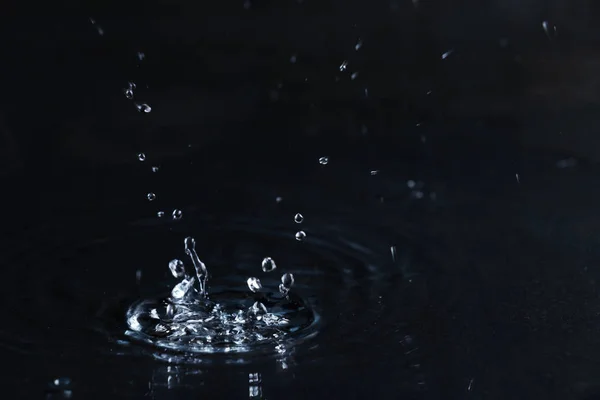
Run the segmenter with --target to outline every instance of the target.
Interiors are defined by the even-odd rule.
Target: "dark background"
[[[473,268],[481,285],[500,285],[488,292],[470,281],[456,300],[463,312],[431,311],[428,330],[447,329],[434,378],[441,382],[429,398],[460,398],[465,385],[442,371],[457,366],[443,357],[457,356],[449,343],[478,341],[481,350],[497,345],[510,350],[487,353],[475,365],[489,365],[493,378],[475,398],[591,398],[597,393],[596,290],[594,277],[573,282],[565,278],[597,265],[597,185],[600,142],[598,138],[600,5],[588,0],[466,1],[226,1],[221,2],[145,3],[132,6],[103,4],[85,11],[64,4],[51,16],[4,15],[0,28],[0,171],[3,211],[1,259],[8,270],[19,252],[37,252],[40,226],[84,227],[94,233],[113,231],[126,222],[153,215],[157,211],[143,199],[151,186],[159,195],[164,209],[193,207],[223,213],[261,214],[266,212],[251,195],[257,187],[299,190],[318,180],[328,189],[305,195],[317,210],[338,209],[340,201],[393,198],[397,181],[417,176],[431,182],[445,198],[443,211],[419,213],[421,236],[438,240],[468,266],[447,282],[462,285]],[[501,329],[503,322],[530,320],[543,308],[551,321],[505,333],[499,342],[473,338]],[[396,172],[384,176],[375,191],[356,185],[356,171],[383,168]],[[311,169],[322,154],[339,161],[340,171],[325,177]],[[150,114],[139,113],[122,92],[130,80],[136,83],[136,100],[152,106]],[[393,381],[373,354],[372,371],[363,378],[377,387],[378,380]],[[306,376],[309,397],[325,396],[317,377]],[[149,165],[168,166],[170,172],[157,178],[148,172]],[[383,384],[372,390],[377,398],[396,398]],[[449,290],[431,298],[433,309],[445,303]],[[350,384],[363,375],[355,370],[339,380]],[[524,362],[519,357],[532,362],[523,372],[506,372]],[[499,258],[518,258],[504,271]],[[136,155],[142,151],[148,158],[142,169]],[[515,306],[503,314],[496,304]],[[353,396],[331,383],[346,399]],[[541,370],[552,363],[552,372]]]

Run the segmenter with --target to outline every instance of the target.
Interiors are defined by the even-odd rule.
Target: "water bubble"
[[[169,262],[169,268],[172,274],[175,278],[180,278],[184,277],[185,273],[185,268],[184,264],[181,260],[177,259],[174,259]]]
[[[165,213],[162,211],[158,211],[157,214],[158,217],[160,218],[164,217]]]
[[[175,220],[180,220],[182,217],[182,211],[178,209],[174,209],[172,213],[172,218]]]
[[[355,51],[357,51],[362,47],[363,43],[362,39],[359,38],[357,42],[354,47],[355,49]]]
[[[339,67],[339,71],[342,72],[346,70],[348,65],[348,61],[344,60],[340,66]]]
[[[148,104],[144,103],[136,103],[135,105],[138,111],[141,112],[146,113],[150,113],[152,109]]]
[[[256,292],[262,289],[262,285],[259,279],[254,277],[251,277],[247,279],[247,283],[248,287],[252,292]]]
[[[274,260],[270,257],[265,257],[262,262],[261,265],[263,271],[266,272],[270,272],[276,269],[276,264]]]
[[[328,157],[320,157],[319,159],[319,163],[322,165],[327,165],[329,161]]]
[[[298,231],[295,235],[295,239],[299,241],[303,241],[306,237],[306,233],[303,231]]]
[[[144,161],[146,160],[146,155],[143,153],[139,153],[137,157],[138,157],[138,160],[143,162]]]
[[[303,222],[304,218],[302,214],[298,213],[297,213],[294,218],[294,221],[299,224]]]
[[[281,279],[281,283],[279,286],[279,290],[281,294],[287,295],[294,283],[294,278],[293,274],[289,273],[286,273],[282,275]]]
[[[151,192],[147,194],[147,198],[150,202],[151,201],[155,200],[156,196],[154,193]]]
[[[158,172],[159,168],[160,167],[154,166],[153,165],[151,169],[154,173]]]

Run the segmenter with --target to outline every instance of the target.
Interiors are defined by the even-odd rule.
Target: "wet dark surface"
[[[475,9],[462,5],[444,14],[427,4],[417,12],[412,5],[377,4],[370,8],[291,3],[288,7],[258,2],[249,8],[224,4],[215,17],[110,19],[16,19],[2,28],[15,34],[3,47],[12,56],[4,65],[2,107],[2,236],[0,258],[4,280],[0,342],[5,369],[2,387],[15,398],[65,398],[69,393],[50,387],[54,378],[69,377],[72,398],[264,398],[551,399],[600,399],[597,266],[600,222],[595,211],[600,202],[597,142],[593,134],[596,104],[593,45],[595,32],[587,18],[558,4],[503,8],[485,25],[475,11],[498,10],[493,2]],[[247,277],[258,273],[263,256],[272,255],[282,272],[294,271],[297,285],[294,289],[321,317],[317,335],[274,355],[207,355],[188,357],[143,345],[126,337],[125,311],[134,301],[162,294],[174,284],[166,266],[171,258],[183,258],[183,237],[195,236],[199,255],[210,269],[210,286],[243,291]],[[151,114],[139,113],[123,93],[128,81],[137,82],[136,99],[152,106]],[[549,17],[560,34],[547,36],[540,23]],[[300,228],[308,234],[304,243],[293,238]],[[184,211],[180,221],[169,218],[175,208]],[[306,218],[300,226],[293,221],[298,211]],[[321,156],[329,156],[328,165],[318,164]],[[468,32],[479,29],[479,42]],[[317,33],[303,33],[309,24]],[[442,61],[441,53],[456,50]],[[338,69],[348,59],[347,71]]]

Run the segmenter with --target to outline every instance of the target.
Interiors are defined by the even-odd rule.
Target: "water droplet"
[[[355,80],[358,76],[359,73],[357,72],[355,72],[351,74],[351,80]]]
[[[52,385],[56,388],[63,388],[68,386],[71,384],[71,380],[69,378],[65,377],[61,377],[61,378],[54,379],[52,382]]]
[[[279,286],[279,290],[281,294],[287,295],[294,283],[295,282],[293,274],[289,273],[286,273],[282,275],[281,279],[281,283]]]
[[[139,153],[138,156],[137,155],[139,161],[145,161],[146,159],[146,155],[143,153]]]
[[[131,100],[134,96],[134,89],[136,88],[136,84],[133,82],[128,82],[128,87],[123,90],[126,98]]]
[[[294,218],[294,221],[299,224],[303,222],[304,218],[302,214],[298,213],[297,213]]]
[[[147,198],[150,202],[151,201],[155,200],[156,196],[154,193],[151,192],[147,194]]]
[[[363,43],[362,39],[359,38],[357,42],[354,47],[355,49],[355,51],[357,51],[362,47]]]
[[[441,57],[442,59],[443,60],[449,57],[454,51],[453,49],[452,49],[448,51],[444,53],[443,53]]]
[[[174,209],[172,213],[172,218],[175,220],[180,220],[182,217],[182,211],[178,209]]]
[[[256,292],[262,289],[262,285],[259,279],[254,277],[251,277],[247,279],[247,283],[248,287],[252,292]]]
[[[290,58],[290,62],[293,64],[296,63],[297,59],[297,57],[294,53]]]
[[[270,272],[276,269],[276,264],[274,260],[270,257],[265,257],[262,262],[261,265],[263,271],[266,272]]]
[[[396,260],[396,246],[392,246],[390,247],[392,259],[393,262],[397,261]]]
[[[296,240],[301,241],[303,241],[306,237],[306,233],[303,231],[298,231],[295,235]]]
[[[346,70],[348,65],[348,63],[345,59],[339,67],[339,71],[342,72]]]
[[[413,188],[416,186],[416,182],[413,180],[408,180],[407,183],[407,187],[412,189]]]
[[[172,274],[175,278],[180,278],[184,277],[185,273],[185,268],[184,264],[181,260],[177,259],[174,259],[169,262],[169,268]]]
[[[142,271],[139,269],[137,270],[136,271],[136,282],[139,283],[140,283],[142,275]]]
[[[277,203],[279,203],[283,200],[282,197],[278,196],[279,197],[275,197],[277,198],[275,199]]]
[[[371,170],[370,173],[373,177],[374,176],[378,174],[379,172],[379,170]]]
[[[158,217],[160,218],[164,217],[165,213],[162,211],[158,211],[157,214]]]
[[[142,52],[138,52],[137,55],[138,59],[141,61],[145,59],[145,54]]]
[[[320,158],[319,159],[319,163],[322,165],[327,165],[329,161],[328,157],[322,157]]]
[[[158,172],[159,168],[160,167],[154,166],[151,168],[153,173]]]
[[[144,103],[136,103],[135,105],[138,111],[141,112],[146,113],[150,113],[152,109],[148,104]]]

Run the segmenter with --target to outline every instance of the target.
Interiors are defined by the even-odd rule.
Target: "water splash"
[[[176,258],[169,262],[169,269],[174,277],[182,280],[173,287],[168,298],[143,300],[137,302],[128,309],[126,317],[129,329],[125,334],[165,349],[178,350],[188,353],[216,353],[247,352],[259,345],[274,343],[273,349],[284,348],[283,341],[315,323],[317,317],[301,298],[290,292],[295,280],[291,273],[282,274],[279,291],[269,292],[264,289],[259,279],[254,277],[248,278],[247,283],[250,292],[225,291],[209,295],[207,289],[208,271],[206,266],[200,259],[196,251],[196,240],[188,236],[184,241],[186,255],[190,258],[194,266],[194,271],[187,270],[184,262]],[[266,257],[261,264],[263,271],[269,272],[277,268],[275,263],[270,257]]]

